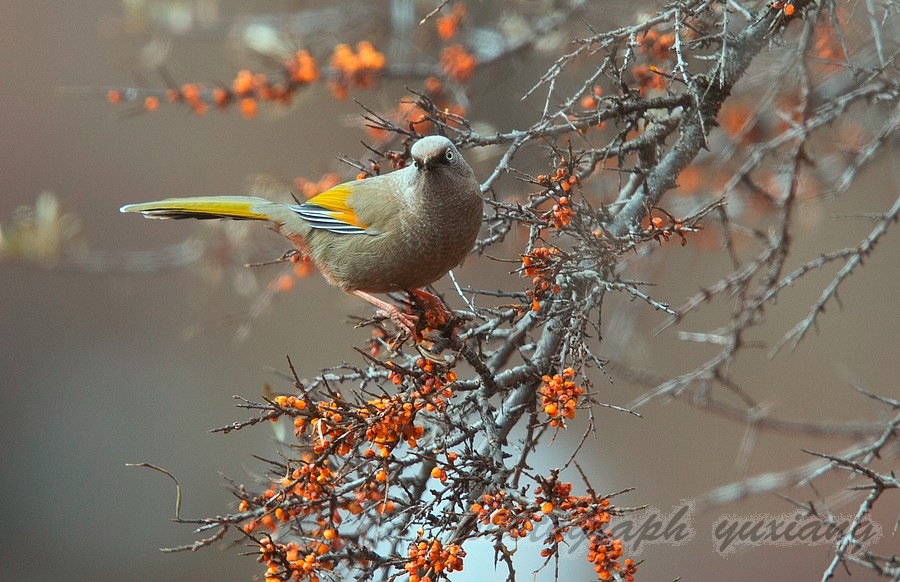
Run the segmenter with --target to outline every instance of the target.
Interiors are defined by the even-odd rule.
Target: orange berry
[[[218,106],[223,107],[227,105],[229,100],[229,96],[227,91],[221,87],[217,87],[212,90],[212,94],[213,100]]]
[[[443,71],[449,76],[460,82],[465,82],[471,77],[475,70],[478,61],[460,45],[454,45],[445,48],[441,53],[440,61]]]
[[[257,110],[257,102],[254,98],[250,97],[243,97],[240,103],[241,111],[242,115],[247,119],[251,119],[255,117]]]
[[[201,116],[205,114],[208,108],[208,106],[205,102],[197,100],[198,101],[192,101],[191,104],[193,111],[196,115]]]
[[[159,99],[154,96],[147,96],[144,101],[144,107],[146,111],[154,111],[158,108],[159,104]]]
[[[197,85],[193,84],[184,84],[181,88],[181,94],[186,101],[191,102],[199,100],[199,89]]]
[[[282,274],[270,284],[270,289],[275,292],[286,292],[293,289],[295,282],[294,278],[288,274]]]
[[[436,23],[437,30],[439,37],[443,40],[448,40],[456,36],[458,28],[458,22],[451,16],[439,18]]]
[[[121,91],[110,89],[107,93],[107,99],[109,103],[113,104],[117,104],[123,102],[123,95]]]
[[[291,73],[292,80],[298,83],[308,83],[317,80],[319,75],[316,63],[314,59],[307,50],[301,50],[296,53],[293,60],[289,63],[288,67]]]
[[[236,77],[232,83],[232,89],[235,94],[241,95],[251,92],[253,85],[253,76],[251,72],[247,70],[242,70],[238,72]]]
[[[792,4],[788,4],[784,6],[783,10],[784,14],[788,16],[792,16],[795,12],[795,8]]]
[[[437,77],[432,76],[425,79],[425,88],[427,92],[431,94],[435,94],[439,93],[442,89],[442,84],[441,80]]]
[[[372,43],[368,41],[362,41],[357,46],[357,50],[359,61],[362,67],[370,71],[378,71],[384,68],[386,60],[383,53],[378,52],[374,47]]]

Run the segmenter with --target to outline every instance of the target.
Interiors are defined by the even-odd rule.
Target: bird
[[[483,201],[479,183],[473,171],[451,140],[443,136],[433,135],[420,138],[410,148],[411,164],[390,173],[339,184],[301,203],[289,204],[252,196],[215,196],[171,198],[158,201],[125,205],[119,210],[124,213],[139,213],[148,218],[165,219],[226,219],[267,221],[302,254],[313,262],[329,283],[374,305],[415,339],[417,318],[372,294],[404,291],[441,304],[439,299],[419,288],[435,282],[463,261],[473,248],[482,223]]]

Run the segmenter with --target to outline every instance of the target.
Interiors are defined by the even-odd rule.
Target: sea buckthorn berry
[[[476,58],[460,45],[454,45],[444,48],[441,53],[440,62],[443,71],[449,76],[460,82],[465,82],[471,77],[475,70],[477,63]]]

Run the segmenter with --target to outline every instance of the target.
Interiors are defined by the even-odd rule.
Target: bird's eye
[[[448,162],[453,161],[454,157],[454,153],[452,149],[448,148],[445,153],[445,157]]]

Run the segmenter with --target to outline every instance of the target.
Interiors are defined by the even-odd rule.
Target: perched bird
[[[429,136],[416,141],[411,148],[412,164],[388,174],[340,184],[300,204],[285,204],[257,197],[227,196],[175,198],[123,206],[121,212],[138,212],[149,218],[243,219],[268,221],[301,252],[310,258],[329,282],[347,292],[355,295],[376,306],[415,337],[415,318],[370,294],[403,291],[412,292],[437,280],[462,261],[472,249],[482,222],[482,201],[479,185],[473,171],[450,140],[441,136]]]

